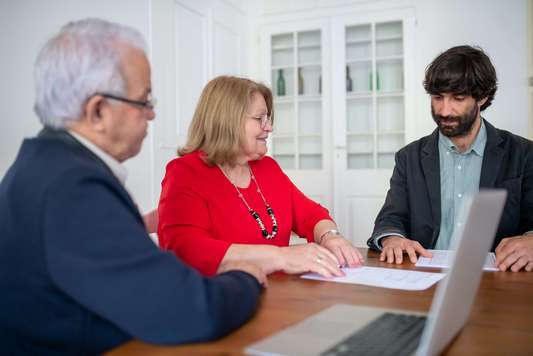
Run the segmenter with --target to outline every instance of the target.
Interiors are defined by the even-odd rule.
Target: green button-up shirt
[[[462,212],[465,196],[471,195],[479,191],[479,186],[483,155],[487,140],[486,129],[482,118],[480,129],[476,138],[469,149],[464,152],[459,152],[451,140],[439,132],[439,142],[438,144],[440,163],[441,197],[441,223],[439,236],[435,248],[444,250],[449,249],[450,242],[453,235],[454,231],[461,228],[465,221],[466,217]]]

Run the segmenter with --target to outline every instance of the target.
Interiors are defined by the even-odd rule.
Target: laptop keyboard
[[[419,344],[426,319],[426,317],[422,316],[399,314],[389,313],[385,313],[364,327],[320,355],[325,356],[341,356],[348,355],[352,356],[361,355],[369,356],[376,355],[382,356],[393,355],[409,355],[413,354]]]

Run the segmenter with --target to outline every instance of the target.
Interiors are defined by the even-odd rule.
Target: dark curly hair
[[[453,47],[442,53],[426,68],[425,77],[423,85],[428,94],[437,95],[443,93],[451,93],[463,95],[471,95],[477,101],[487,98],[486,102],[480,107],[481,112],[491,105],[497,89],[497,78],[495,69],[488,57],[481,48],[464,45]]]

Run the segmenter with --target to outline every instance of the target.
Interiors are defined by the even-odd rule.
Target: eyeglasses
[[[271,127],[273,124],[273,122],[272,117],[267,114],[263,114],[265,115],[257,116],[251,116],[251,118],[256,120],[259,121],[260,121],[260,125],[262,129],[265,129],[268,123]]]
[[[152,94],[148,94],[148,96],[147,100],[134,100],[114,95],[105,93],[97,93],[94,95],[99,95],[106,98],[118,101],[137,106],[143,109],[150,110],[154,110],[154,108],[156,104],[157,100],[150,95]]]

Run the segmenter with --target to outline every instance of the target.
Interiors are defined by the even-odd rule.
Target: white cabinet
[[[262,33],[263,54],[266,64],[264,75],[274,94],[274,131],[270,139],[269,152],[297,185],[309,196],[329,208],[333,208],[333,196],[331,176],[332,162],[329,148],[332,144],[331,137],[329,78],[330,58],[329,42],[330,32],[326,21],[307,21],[264,27]]]
[[[408,121],[412,114],[414,19],[411,9],[368,12],[361,14],[331,14],[317,20],[302,21],[297,20],[265,26],[262,41],[266,62],[265,75],[275,94],[275,122],[269,151],[298,186],[307,194],[328,207],[344,233],[356,244],[362,246],[371,233],[375,217],[383,202],[394,163],[394,155],[413,135],[413,124]]]
[[[272,142],[272,155],[284,169],[321,169],[323,156],[322,147],[322,106],[321,85],[322,77],[321,30],[310,30],[271,35],[271,80],[274,97],[276,129]]]
[[[405,144],[404,115],[403,24],[401,20],[386,22],[376,22],[345,27],[346,96],[346,118],[347,168],[352,169],[379,168],[392,168],[394,164],[394,153]]]

